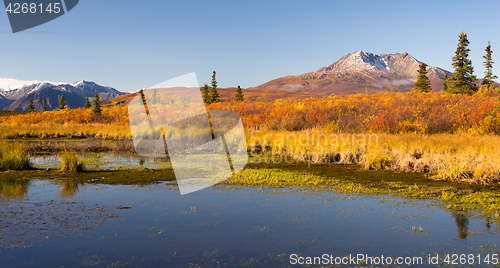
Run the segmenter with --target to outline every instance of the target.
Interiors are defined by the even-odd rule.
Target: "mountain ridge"
[[[299,75],[287,76],[275,79],[261,85],[255,87],[249,88],[249,90],[262,89],[269,89],[302,92],[315,92],[320,95],[327,96],[332,94],[343,95],[362,93],[376,93],[384,90],[390,84],[392,90],[405,92],[409,91],[413,88],[413,84],[417,79],[417,73],[418,67],[421,62],[412,56],[407,52],[399,52],[392,54],[376,54],[360,50],[346,55],[329,65],[323,67],[315,71]],[[450,77],[451,72],[435,66],[428,66],[428,77],[434,92],[442,89],[442,82],[447,72]]]
[[[86,97],[93,101],[96,90],[102,102],[103,101],[125,94],[109,86],[102,86],[90,81],[81,80],[74,83],[53,83],[45,81],[23,86],[19,88],[12,88],[8,90],[0,91],[0,109],[7,110],[25,110],[29,107],[29,102],[32,98],[36,111],[43,111],[42,105],[43,97],[45,97],[47,102],[47,110],[54,110],[58,107],[59,99],[63,94],[68,107],[73,108],[84,107]]]

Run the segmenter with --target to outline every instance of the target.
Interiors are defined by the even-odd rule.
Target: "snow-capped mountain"
[[[66,83],[61,82],[53,82],[47,81],[31,80],[27,81],[25,80],[21,80],[10,78],[0,78],[0,91],[8,91],[13,90],[27,86],[40,83],[47,82],[55,85],[64,84]]]
[[[45,97],[47,101],[47,110],[53,110],[57,108],[59,100],[63,94],[68,107],[73,108],[84,107],[86,97],[93,99],[96,90],[97,91],[101,101],[113,98],[117,96],[125,94],[111,87],[98,85],[97,83],[82,80],[71,84],[62,83],[40,82],[22,86],[17,88],[11,87],[7,90],[0,91],[0,109],[9,110],[26,110],[29,104],[30,99],[33,99],[36,110],[41,111],[43,97]]]
[[[417,71],[421,62],[406,52],[401,52],[393,54],[382,54],[378,55],[373,53],[362,51],[357,51],[346,55],[335,62],[316,71],[295,76],[287,76],[270,81],[252,89],[276,89],[280,90],[317,93],[327,96],[333,93],[340,95],[359,93],[369,93],[378,92],[387,88],[389,83],[395,91],[408,91],[413,88],[413,84],[417,79]],[[434,91],[442,90],[442,82],[447,72],[450,77],[451,73],[443,69],[437,67],[429,66],[427,75],[431,82],[431,85]]]

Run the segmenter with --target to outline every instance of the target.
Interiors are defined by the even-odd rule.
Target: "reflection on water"
[[[59,180],[60,189],[59,192],[59,196],[64,199],[70,198],[71,199],[79,192],[79,188],[83,183],[81,182],[69,179]]]
[[[22,201],[25,195],[27,194],[29,186],[31,181],[30,180],[18,179],[20,180],[12,179],[0,179],[0,195],[3,202],[14,201]]]
[[[499,218],[458,209],[447,212],[438,202],[403,199],[380,195],[376,196],[340,194],[329,190],[319,190],[295,187],[250,187],[219,185],[180,197],[177,186],[171,182],[143,186],[123,185],[82,184],[69,180],[34,180],[23,188],[24,199],[2,204],[0,211],[0,262],[3,267],[15,267],[25,264],[36,267],[79,267],[95,265],[101,267],[122,265],[136,267],[281,267],[290,265],[290,253],[305,256],[364,254],[372,256],[425,256],[429,254],[458,253],[472,254],[499,253]],[[8,189],[2,186],[2,196],[13,196]],[[423,231],[412,232],[412,226],[422,227]]]
[[[31,183],[31,180],[21,179],[0,179],[0,195],[3,202],[15,201],[20,202],[23,200],[28,191],[28,189]],[[60,185],[59,196],[64,199],[70,198],[71,200],[78,193],[80,188],[83,183],[81,182],[69,179],[65,179],[63,180],[59,180],[56,182]]]
[[[468,218],[464,212],[455,210],[456,211],[452,211],[452,216],[455,218],[455,222],[458,230],[459,238],[462,240],[466,240],[467,238],[468,233],[469,229],[468,228],[469,222]],[[486,221],[486,224],[488,224],[488,221]]]

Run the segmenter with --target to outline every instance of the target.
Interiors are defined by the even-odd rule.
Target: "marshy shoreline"
[[[314,190],[333,190],[340,193],[364,195],[387,195],[412,199],[431,200],[443,202],[450,208],[460,207],[461,209],[476,210],[489,214],[495,219],[500,220],[500,184],[474,184],[452,181],[432,180],[428,174],[411,172],[403,172],[388,170],[367,170],[358,165],[334,164],[306,164],[302,163],[288,164],[256,163],[249,162],[244,169],[232,177],[217,185],[238,186],[261,186],[277,188],[286,187],[304,187]],[[99,170],[70,173],[57,170],[42,170],[0,171],[0,181],[34,180],[51,180],[65,182],[73,182],[82,184],[141,185],[156,184],[168,181],[175,182],[175,176],[172,168],[154,169],[146,169]]]
[[[496,215],[500,212],[500,159],[496,157],[495,147],[500,147],[500,137],[451,134],[422,135],[412,134],[370,134],[377,137],[376,142],[364,143],[354,139],[356,133],[346,134],[333,134],[320,130],[286,132],[282,131],[247,132],[247,141],[250,161],[244,169],[221,184],[230,185],[284,187],[307,187],[317,189],[331,189],[341,192],[357,194],[386,194],[408,198],[424,199],[444,201],[453,206],[460,206],[479,210]],[[31,156],[50,154],[54,155],[69,152],[80,154],[85,152],[125,154],[134,155],[134,145],[130,139],[107,140],[93,138],[77,139],[24,139],[0,140],[0,147],[3,151],[4,159],[10,159],[12,168],[2,168],[7,171],[0,171],[0,180],[20,180],[43,179],[57,180],[96,184],[147,184],[176,180],[173,171],[167,164],[164,168],[131,168],[120,167],[109,170],[86,170],[84,166],[79,172],[66,172],[53,168],[47,169],[26,168],[26,160]],[[71,157],[74,167],[80,163],[78,157]],[[352,139],[337,138],[340,135],[351,135]],[[283,139],[290,136],[299,136],[299,139]],[[292,161],[285,161],[287,153]],[[9,157],[9,151],[13,152]]]

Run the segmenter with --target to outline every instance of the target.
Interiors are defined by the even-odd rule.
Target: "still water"
[[[85,170],[107,170],[130,169],[140,169],[144,168],[155,169],[166,168],[171,167],[171,164],[164,159],[143,157],[136,154],[111,153],[107,152],[97,153],[89,152],[77,153],[78,158],[82,160],[85,164]],[[34,155],[29,158],[30,162],[34,168],[41,169],[59,169],[61,160],[59,154],[44,154],[42,155]]]
[[[46,180],[23,181],[2,181],[0,220],[0,267],[7,267],[214,267],[292,267],[290,255],[317,257],[326,254],[337,256],[364,254],[371,256],[413,257],[421,256],[426,264],[428,254],[444,256],[445,253],[469,254],[499,253],[500,234],[498,225],[487,216],[458,210],[448,211],[438,202],[409,200],[381,195],[347,195],[328,190],[316,190],[294,187],[278,188],[219,185],[181,197],[175,183],[169,182],[144,186],[84,184]]]

